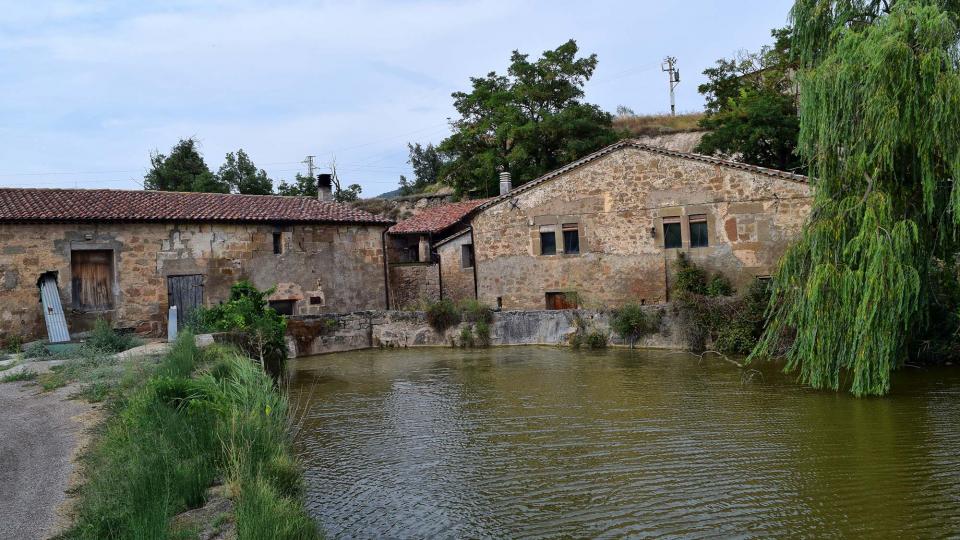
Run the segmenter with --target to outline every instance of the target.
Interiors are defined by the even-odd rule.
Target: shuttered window
[[[113,250],[80,250],[71,252],[72,295],[74,308],[82,310],[99,310],[113,308]]]

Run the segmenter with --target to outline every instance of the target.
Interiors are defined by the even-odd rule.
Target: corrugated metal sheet
[[[69,342],[70,338],[60,297],[56,279],[53,275],[47,275],[42,278],[40,285],[41,297],[48,334],[48,338],[51,343]]]

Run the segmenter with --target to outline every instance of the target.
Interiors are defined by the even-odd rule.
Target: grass
[[[703,113],[687,113],[674,116],[668,114],[652,115],[640,115],[618,116],[614,118],[613,124],[615,129],[628,131],[631,136],[651,136],[690,132],[704,131],[698,124],[703,117]]]
[[[80,488],[76,524],[63,537],[81,539],[141,538],[145,539],[179,537],[183,531],[171,531],[171,518],[180,512],[203,505],[207,490],[216,480],[225,480],[234,499],[238,538],[318,538],[316,527],[303,510],[301,471],[291,452],[286,398],[277,391],[272,380],[249,359],[239,355],[236,351],[216,346],[198,351],[191,334],[186,332],[161,362],[152,367],[149,378],[140,375],[131,387],[121,380],[115,389],[94,383],[88,391],[94,395],[111,394],[115,415],[106,423],[103,432],[84,460],[87,482]]]
[[[15,373],[7,374],[1,377],[0,378],[0,383],[6,383],[24,381],[31,381],[36,379],[38,375],[35,371],[29,370],[22,370]]]

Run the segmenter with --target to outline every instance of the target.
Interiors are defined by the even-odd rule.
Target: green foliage
[[[706,287],[707,275],[702,269],[690,262],[683,252],[678,252],[675,264],[675,281],[672,287],[674,292],[683,292],[697,294],[706,294]]]
[[[787,369],[798,372],[801,381],[814,387],[837,390],[846,385],[854,395],[882,395],[890,390],[890,372],[923,347],[931,334],[935,287],[931,267],[938,261],[955,261],[958,252],[957,227],[960,222],[960,192],[955,181],[960,175],[960,57],[957,50],[959,4],[913,0],[899,0],[886,9],[879,2],[798,0],[792,11],[798,57],[802,62],[799,149],[816,181],[814,209],[801,237],[783,258],[774,279],[768,328],[751,358],[772,357],[781,346],[783,335],[796,335],[786,352]]]
[[[83,345],[100,351],[118,353],[132,348],[141,345],[142,341],[134,335],[127,333],[119,333],[112,328],[109,322],[99,317],[95,322],[93,330]]]
[[[591,349],[602,349],[608,347],[609,335],[592,327],[585,322],[579,313],[574,312],[573,326],[574,330],[569,337],[569,343],[572,348],[578,349],[584,346]]]
[[[236,153],[230,152],[226,154],[225,161],[221,166],[217,174],[219,180],[227,185],[233,193],[260,195],[270,195],[273,191],[272,181],[263,169],[258,169],[243,149],[239,149]]]
[[[2,341],[2,349],[4,352],[16,354],[22,352],[23,340],[21,336],[17,335],[9,335],[4,337]]]
[[[285,196],[305,196],[314,198],[318,196],[318,187],[317,178],[297,173],[293,182],[291,183],[281,180],[277,187],[277,194]]]
[[[14,373],[7,374],[1,377],[0,378],[0,383],[4,383],[26,381],[31,381],[37,378],[38,374],[34,371],[25,369]]]
[[[578,49],[575,41],[571,40],[553,50],[545,51],[541,58],[531,62],[526,55],[514,50],[506,76],[491,72],[483,77],[471,78],[471,91],[453,93],[454,105],[460,117],[452,122],[453,134],[441,142],[437,149],[442,163],[440,178],[461,193],[473,193],[479,197],[498,194],[498,174],[500,170],[510,170],[515,185],[520,185],[615,141],[619,137],[612,127],[612,116],[596,106],[582,101],[584,84],[590,79],[597,65],[596,54],[577,59]]]
[[[246,337],[240,344],[244,350],[262,362],[276,365],[284,360],[288,353],[285,338],[286,320],[270,307],[266,299],[274,290],[260,291],[248,281],[244,280],[233,284],[228,302],[209,308],[202,307],[195,310],[190,322],[191,329],[195,332],[228,332],[242,334]]]
[[[478,347],[489,347],[491,340],[489,323],[481,320],[474,324],[474,331],[475,345]]]
[[[453,302],[446,299],[429,304],[426,308],[426,317],[430,326],[439,333],[443,333],[450,327],[460,323],[462,319],[461,312]]]
[[[733,294],[734,292],[731,282],[726,276],[720,273],[716,273],[708,281],[705,288],[705,294],[710,297],[729,296]]]
[[[467,348],[467,347],[471,348],[475,346],[474,334],[470,325],[466,325],[461,328],[459,339],[459,345],[462,347]]]
[[[591,330],[586,337],[586,345],[591,349],[602,349],[607,348],[609,339],[609,334],[597,330]]]
[[[46,343],[42,341],[38,341],[28,345],[24,350],[24,358],[42,358],[50,356],[51,353]]]
[[[432,143],[423,146],[419,143],[414,144],[408,143],[409,156],[408,161],[414,172],[414,181],[409,183],[405,177],[401,175],[400,188],[400,195],[408,195],[422,192],[429,186],[433,185],[439,180],[441,171],[446,162],[445,158]]]
[[[219,347],[199,353],[189,332],[184,332],[155,375],[141,382],[137,390],[120,404],[118,414],[108,421],[104,433],[85,458],[86,482],[80,489],[76,523],[64,538],[165,538],[174,533],[168,529],[172,515],[203,504],[207,488],[218,478],[225,478],[235,489],[238,538],[318,538],[317,531],[302,509],[300,470],[292,455],[287,424],[287,401],[275,389],[272,381],[253,362]],[[195,372],[199,366],[212,362],[216,370]]]
[[[468,322],[481,322],[489,324],[493,319],[493,311],[487,306],[477,300],[471,299],[460,302],[456,307],[462,312],[462,320]]]
[[[150,168],[144,178],[144,188],[149,190],[197,192],[229,193],[230,186],[211,172],[198,150],[196,141],[191,138],[180,140],[171,150],[168,156],[155,151],[151,155],[150,159],[151,163]]]
[[[628,304],[616,311],[611,319],[611,328],[623,339],[629,342],[632,348],[634,343],[646,335],[656,332],[660,325],[660,318],[659,314],[652,314],[639,304],[634,303]]]
[[[707,111],[700,123],[701,128],[708,130],[695,150],[706,155],[738,156],[739,160],[756,165],[791,171],[803,169],[803,162],[795,153],[799,130],[794,78],[795,64],[790,61],[790,28],[785,28],[772,31],[776,41],[774,47],[764,47],[759,53],[743,54],[735,59],[719,59],[715,66],[704,71],[709,80],[697,88],[707,99]]]

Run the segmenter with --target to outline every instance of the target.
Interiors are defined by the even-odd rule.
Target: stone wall
[[[412,309],[425,303],[434,302],[439,299],[439,270],[437,264],[423,263],[391,263],[390,268],[390,301],[392,309]]]
[[[443,298],[458,302],[475,299],[474,274],[473,265],[465,264],[463,258],[463,246],[473,244],[469,230],[437,247],[437,251],[440,256],[440,260]]]
[[[451,346],[459,342],[461,332],[464,327],[471,327],[471,323],[462,323],[439,333],[428,324],[425,313],[406,311],[366,311],[350,313],[290,318],[288,325],[288,343],[292,357],[298,357],[369,348],[389,347]],[[490,327],[491,346],[521,345],[567,345],[571,335],[581,323],[586,331],[598,331],[610,335],[610,345],[619,346],[628,345],[610,331],[610,313],[580,310],[495,312]],[[636,343],[636,347],[682,349],[686,346],[676,328],[676,322],[670,310],[659,306],[648,306],[648,311],[661,314],[660,330],[656,333],[645,337]]]
[[[495,306],[500,298],[504,310],[544,309],[546,292],[576,293],[580,307],[597,309],[619,306],[629,302],[658,303],[667,301],[672,265],[681,250],[696,263],[727,275],[738,289],[745,290],[754,276],[769,275],[790,241],[800,230],[811,205],[809,184],[752,171],[627,146],[586,163],[478,213],[472,220],[480,302]],[[689,216],[706,214],[709,247],[690,247]],[[664,249],[663,218],[680,219],[684,245],[678,249]],[[561,225],[573,223],[579,232],[580,254],[562,254]],[[558,255],[540,256],[540,227],[555,226]]]
[[[231,284],[245,278],[261,289],[277,287],[270,300],[294,300],[296,314],[310,314],[384,308],[386,302],[381,227],[345,225],[312,225],[276,226],[265,224],[151,223],[101,223],[97,224],[0,224],[0,336],[15,334],[32,337],[46,336],[36,280],[45,272],[56,272],[70,332],[86,330],[98,316],[112,321],[115,326],[135,328],[138,332],[160,335],[166,330],[167,276],[199,274],[203,276],[203,300],[208,306],[228,299]],[[111,250],[113,258],[112,309],[83,313],[72,308],[71,252],[87,249]],[[281,233],[282,254],[273,254],[273,233]]]

